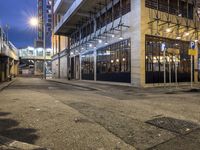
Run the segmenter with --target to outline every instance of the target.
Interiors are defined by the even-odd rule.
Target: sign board
[[[166,47],[166,45],[167,44],[163,43],[161,45],[161,51],[165,51]]]
[[[193,49],[189,49],[188,51],[188,55],[194,56],[197,55],[197,50]]]
[[[168,48],[167,51],[168,53],[173,54],[179,55],[180,54],[180,50],[178,49],[172,48]]]
[[[194,43],[196,42],[192,41],[190,43],[190,47],[191,49],[195,49],[196,44]]]

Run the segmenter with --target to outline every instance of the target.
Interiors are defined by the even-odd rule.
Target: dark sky
[[[36,16],[37,12],[37,0],[0,0],[0,24],[5,30],[5,26],[7,23],[10,27],[8,34],[9,34],[9,40],[18,48],[30,46],[33,46],[34,40],[35,39],[37,34],[37,30],[29,26],[28,21],[29,23],[29,18],[32,16]]]

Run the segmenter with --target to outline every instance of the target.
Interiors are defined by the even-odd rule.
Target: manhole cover
[[[151,120],[145,122],[152,125],[153,125],[157,127],[162,128],[166,130],[180,134],[185,134],[194,130],[200,127],[199,125],[191,122],[186,121],[173,118],[167,117],[161,117],[163,118],[158,118]]]

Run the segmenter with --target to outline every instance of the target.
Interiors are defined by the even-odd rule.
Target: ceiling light
[[[121,40],[123,40],[123,37],[121,36],[118,38]]]
[[[166,30],[167,33],[171,32],[171,30],[172,29],[168,28]]]
[[[181,39],[181,37],[179,36],[177,36],[176,39]]]
[[[98,40],[99,43],[103,43],[102,42],[101,38],[100,40]]]
[[[191,33],[187,32],[186,31],[185,36],[189,36],[190,34]]]

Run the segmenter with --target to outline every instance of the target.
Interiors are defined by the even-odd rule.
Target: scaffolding
[[[119,35],[119,38],[123,39],[122,38],[123,30],[129,28],[129,25],[126,25],[123,21],[123,17],[124,9],[127,9],[123,7],[123,0],[104,0],[103,4],[102,1],[96,1],[96,4],[92,10],[94,10],[87,13],[90,15],[86,17],[81,20],[76,26],[77,27],[75,31],[71,34],[71,38],[73,42],[70,45],[71,53],[69,54],[73,55],[78,54],[87,50],[92,47],[95,48],[97,44],[105,40],[105,44],[108,44],[108,40],[115,37],[115,35]],[[117,3],[119,4],[119,18],[116,18],[116,14],[115,10],[114,10]],[[109,11],[110,15],[106,15],[106,20],[103,20],[102,17],[105,13],[108,13]],[[126,0],[129,1],[131,0]]]
[[[152,35],[159,36],[170,38],[183,39],[188,41],[195,40],[195,41],[199,40],[199,36],[200,26],[199,22],[200,20],[200,4],[199,0],[187,0],[184,2],[185,4],[184,6],[186,7],[185,12],[181,5],[182,4],[183,6],[183,1],[181,0],[177,0],[173,1],[169,0],[165,1],[168,3],[163,4],[158,0],[147,0],[146,3],[147,7],[149,7],[149,15],[150,21],[148,22],[151,36]],[[176,2],[178,3],[173,3]]]

